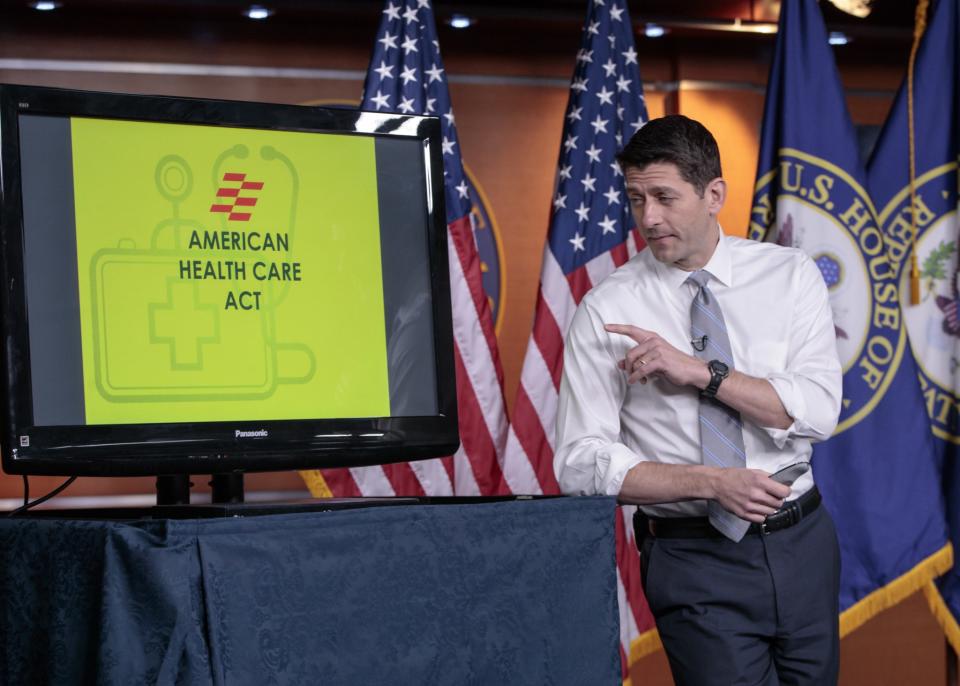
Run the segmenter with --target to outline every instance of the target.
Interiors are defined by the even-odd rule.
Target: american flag
[[[501,461],[507,431],[502,372],[489,305],[482,288],[480,263],[471,227],[469,189],[460,154],[458,136],[430,0],[392,0],[386,3],[364,88],[361,110],[440,116],[441,121],[457,389],[461,447],[453,457],[380,466],[322,471],[329,494],[338,496],[441,495],[491,495],[500,492],[502,485]],[[313,492],[324,491],[323,487],[304,475]]]
[[[524,361],[505,454],[504,476],[512,493],[551,494],[559,492],[553,469],[555,420],[565,335],[576,306],[587,292],[644,246],[633,222],[624,189],[622,172],[614,155],[647,119],[633,34],[625,0],[592,0],[589,4],[568,101],[549,229],[544,254],[533,328]],[[617,524],[618,587],[621,619],[621,646],[624,670],[654,643],[653,622],[640,588],[638,554],[634,545],[631,523],[633,508],[619,508]]]

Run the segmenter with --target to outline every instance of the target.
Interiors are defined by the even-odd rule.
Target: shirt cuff
[[[628,472],[636,465],[643,461],[637,454],[624,445],[618,443],[606,446],[596,452],[596,462],[595,483],[599,494],[611,496],[619,496],[623,483]]]
[[[788,441],[799,434],[798,421],[802,423],[803,419],[806,415],[806,403],[802,393],[796,388],[791,375],[774,373],[768,376],[767,380],[776,392],[787,414],[793,421],[789,427],[785,429],[766,427],[761,427],[771,439],[778,449],[782,449]]]

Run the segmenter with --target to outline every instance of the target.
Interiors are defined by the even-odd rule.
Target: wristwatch
[[[701,392],[703,396],[711,399],[715,397],[721,383],[729,374],[729,366],[718,360],[712,360],[708,362],[708,368],[711,374],[711,378],[708,384]]]

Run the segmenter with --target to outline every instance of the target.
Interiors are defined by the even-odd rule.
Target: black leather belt
[[[635,518],[635,526],[638,541],[642,540],[641,534],[664,538],[690,538],[723,537],[709,522],[706,517],[677,517],[663,518],[647,517],[638,508]],[[821,496],[815,484],[812,488],[795,500],[785,503],[783,507],[767,517],[763,523],[752,523],[746,534],[767,534],[793,526],[814,512],[821,502]],[[641,523],[646,519],[646,527]]]

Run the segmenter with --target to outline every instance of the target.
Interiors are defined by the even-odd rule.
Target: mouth
[[[668,239],[673,238],[673,236],[669,234],[663,235],[649,235],[645,236],[645,240],[646,240],[648,244],[652,244],[661,243]]]

